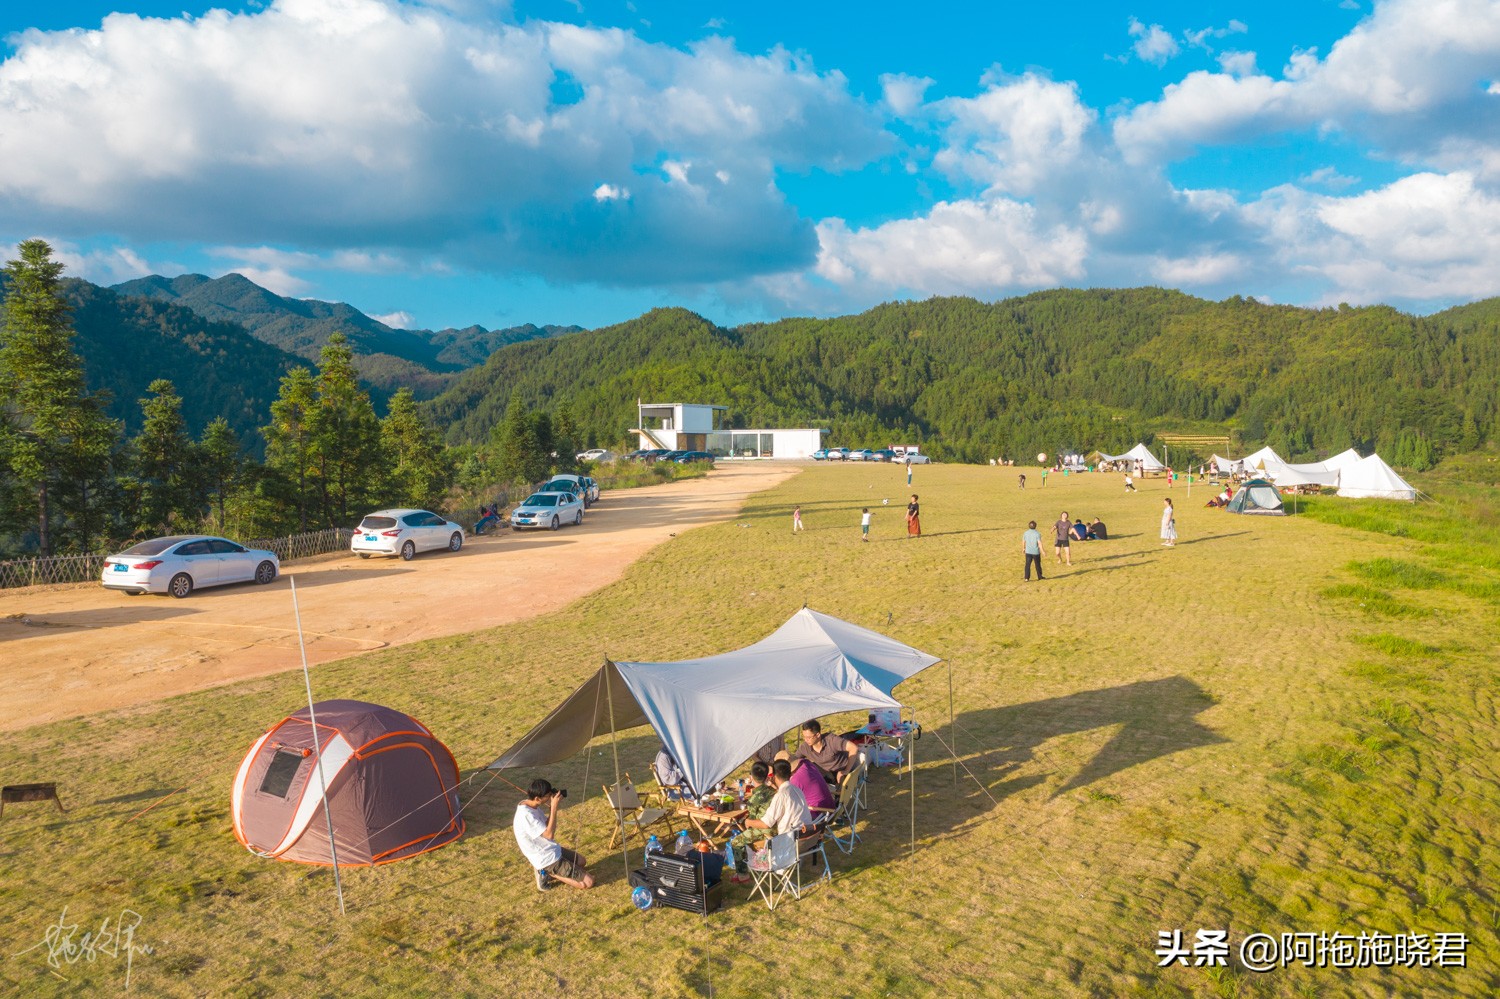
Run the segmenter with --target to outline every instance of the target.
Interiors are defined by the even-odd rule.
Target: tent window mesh
[[[260,786],[260,792],[282,798],[286,798],[291,785],[304,759],[302,753],[294,751],[278,750],[274,755]]]

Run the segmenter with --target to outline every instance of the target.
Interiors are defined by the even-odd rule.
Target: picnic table
[[[691,803],[683,803],[678,807],[677,814],[689,820],[698,830],[702,838],[717,845],[743,828],[743,823],[749,811],[744,807],[739,806],[729,811],[722,811],[710,806],[703,806]]]

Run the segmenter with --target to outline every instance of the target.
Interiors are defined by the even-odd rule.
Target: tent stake
[[[341,880],[334,833],[327,797],[327,784],[323,765],[321,743],[316,721],[310,679],[295,583],[295,575],[290,575],[290,583],[306,690],[314,745],[315,762],[318,774],[324,814],[327,827],[335,883],[341,915],[347,915],[341,887]]]

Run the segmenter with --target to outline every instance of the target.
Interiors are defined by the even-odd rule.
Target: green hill
[[[194,435],[219,415],[224,417],[248,447],[259,449],[260,441],[255,429],[265,423],[282,375],[302,359],[261,342],[234,324],[209,321],[187,309],[163,302],[124,296],[84,281],[69,278],[62,283],[76,330],[75,348],[83,359],[87,384],[92,391],[107,390],[113,397],[107,409],[112,417],[123,420],[130,435],[138,431],[142,420],[139,402],[151,381],[162,377],[172,381],[183,399],[183,413]]]
[[[387,394],[402,386],[410,387],[421,399],[433,396],[447,386],[453,373],[482,362],[494,350],[503,345],[575,331],[579,328],[529,325],[492,331],[478,326],[437,331],[394,329],[346,304],[289,298],[275,294],[234,273],[216,279],[192,273],[171,279],[153,275],[114,286],[112,290],[120,294],[173,302],[212,320],[238,323],[260,340],[315,363],[330,334],[342,331],[356,350],[361,377]]]
[[[961,297],[886,304],[859,315],[826,319],[795,318],[726,330],[682,309],[662,309],[585,336],[567,336],[504,347],[429,404],[429,412],[453,441],[481,440],[500,419],[513,393],[532,407],[566,407],[590,442],[620,443],[634,420],[636,399],[723,403],[735,426],[820,426],[831,430],[830,443],[877,447],[895,440],[925,440],[933,452],[968,461],[1065,449],[1122,448],[1158,432],[1231,433],[1247,444],[1268,442],[1293,459],[1376,446],[1394,463],[1423,468],[1445,452],[1469,448],[1494,434],[1500,393],[1500,338],[1492,302],[1423,319],[1382,307],[1323,309],[1271,306],[1238,297],[1215,303],[1160,288],[1119,290],[1054,290],[988,304]]]

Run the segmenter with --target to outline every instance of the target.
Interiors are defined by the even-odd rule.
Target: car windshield
[[[128,556],[152,556],[161,554],[173,546],[185,540],[182,536],[154,539],[142,542],[126,550],[122,554]]]
[[[396,525],[396,521],[393,517],[377,516],[367,516],[361,521],[360,528],[367,530],[374,530],[390,528]]]
[[[559,480],[547,484],[544,491],[553,492],[571,492],[575,491],[577,487],[575,483],[567,480]]]
[[[523,505],[536,507],[551,506],[557,505],[559,497],[555,495],[541,494],[537,494],[530,497]]]

